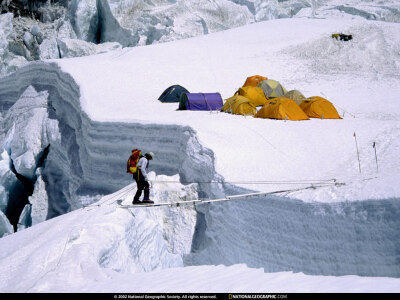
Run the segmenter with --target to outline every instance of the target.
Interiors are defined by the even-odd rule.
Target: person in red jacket
[[[135,204],[153,204],[154,202],[149,198],[150,192],[150,186],[148,178],[148,175],[149,161],[153,159],[154,155],[151,151],[139,159],[139,161],[137,165],[137,169],[136,173],[132,174],[137,184],[137,191],[135,195],[132,203]],[[141,196],[143,189],[144,191],[144,195],[143,202],[139,200]]]

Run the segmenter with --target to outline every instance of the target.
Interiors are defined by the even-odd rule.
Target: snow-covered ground
[[[39,179],[56,173],[62,181],[47,183],[46,192],[54,215],[67,213],[0,239],[0,291],[23,292],[53,291],[156,292],[398,292],[400,288],[398,251],[399,247],[400,181],[399,141],[400,49],[399,24],[339,17],[330,19],[304,18],[273,20],[194,38],[144,47],[126,48],[95,56],[34,63],[0,80],[0,98],[3,102],[3,117],[9,121],[13,105],[19,107],[30,84],[36,89],[35,100],[47,96],[49,116],[54,122],[50,131],[53,137],[45,165],[36,165]],[[257,74],[282,82],[287,90],[298,89],[307,96],[324,96],[336,106],[343,120],[278,121],[238,116],[223,113],[177,111],[178,104],[162,104],[156,99],[169,85],[180,84],[192,92],[220,92],[225,99],[233,95],[248,77]],[[155,152],[153,182],[152,197],[156,202],[198,198],[215,198],[247,191],[271,191],[331,183],[331,179],[344,184],[216,204],[202,204],[197,207],[121,209],[115,202],[118,198],[130,203],[135,187],[123,172],[129,150],[137,147]],[[87,207],[67,212],[80,206],[75,194],[83,195],[95,191],[115,191],[124,188]],[[6,168],[11,157],[4,156],[1,166],[2,183],[12,180]],[[334,32],[352,33],[353,41],[341,42],[330,38]],[[6,150],[11,149],[14,136],[23,139],[21,134],[6,133]],[[56,200],[62,199],[71,206],[66,209],[54,208]],[[182,186],[175,174],[184,182],[198,182],[195,186]],[[361,172],[358,164],[354,133],[357,137]],[[43,191],[38,180],[35,197]],[[375,161],[374,141],[376,145],[379,171]],[[69,179],[69,185],[57,185]]]

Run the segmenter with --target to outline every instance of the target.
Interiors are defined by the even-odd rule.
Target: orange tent
[[[267,77],[265,77],[258,75],[253,75],[255,76],[248,77],[245,82],[243,86],[243,87],[247,86],[251,86],[256,87],[261,81],[266,80],[267,80]]]
[[[266,104],[260,109],[254,117],[259,118],[264,118],[290,120],[309,120],[309,118],[300,108],[293,100],[283,97],[278,97],[271,100],[268,100]]]
[[[342,119],[339,115],[333,104],[324,98],[318,96],[314,96],[304,100],[301,102],[300,107],[310,118],[333,119]]]

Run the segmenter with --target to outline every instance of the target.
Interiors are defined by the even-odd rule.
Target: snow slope
[[[64,179],[74,173],[77,192],[88,192],[104,184],[108,190],[118,189],[118,170],[123,170],[124,156],[134,145],[157,154],[152,168],[159,174],[180,174],[183,181],[198,182],[198,196],[210,198],[252,190],[266,191],[300,187],[292,180],[312,180],[317,183],[334,178],[347,185],[332,185],[316,190],[310,189],[273,197],[269,196],[197,207],[196,226],[192,241],[185,240],[185,249],[190,248],[190,254],[181,250],[177,256],[168,246],[171,236],[181,240],[178,233],[166,237],[164,232],[163,215],[171,212],[155,208],[141,210],[133,216],[112,204],[115,195],[108,196],[92,206],[44,222],[0,240],[1,257],[2,291],[94,291],[101,286],[109,291],[139,291],[141,287],[127,285],[138,277],[137,271],[157,270],[143,275],[159,279],[161,291],[203,291],[199,284],[183,287],[182,279],[191,274],[201,282],[207,282],[210,273],[215,274],[217,291],[399,291],[399,276],[398,258],[399,240],[399,132],[398,99],[399,91],[399,25],[361,20],[284,19],[265,22],[196,38],[145,47],[127,48],[96,56],[29,65],[10,76],[0,79],[0,95],[6,112],[30,84],[40,91],[47,90],[56,113],[51,117],[58,120],[64,146],[55,150],[75,159],[63,160]],[[163,104],[156,100],[165,88],[177,82],[193,92],[220,92],[224,98],[231,96],[247,77],[255,74],[265,75],[279,81],[288,89],[299,89],[307,96],[324,95],[344,113],[344,120],[313,120],[297,122],[255,119],[221,113],[176,111],[177,104]],[[333,32],[351,32],[355,40],[345,43],[331,39]],[[144,237],[130,244],[132,223],[145,219],[133,237]],[[353,132],[357,133],[362,173],[359,172]],[[380,166],[377,174],[372,142],[376,143]],[[134,190],[127,188],[124,198],[128,203]],[[153,224],[156,235],[147,232],[148,222]],[[270,185],[254,184],[256,180],[270,181]],[[77,173],[74,164],[78,160],[82,170]],[[166,197],[154,194],[155,201],[162,201]],[[145,291],[160,291],[144,284]],[[210,180],[223,181],[223,184],[207,184]],[[179,269],[158,270],[173,265]],[[15,278],[25,276],[15,285]],[[229,282],[239,282],[234,288]],[[178,212],[178,219],[186,215]]]
[[[103,198],[97,203],[39,224],[15,234],[7,236],[1,239],[2,246],[0,272],[1,283],[0,292],[19,292],[60,291],[62,287],[71,292],[75,286],[85,285],[87,277],[95,282],[109,278],[108,273],[123,272],[137,273],[157,269],[183,266],[182,255],[189,253],[191,240],[195,224],[195,211],[191,207],[179,209],[147,210],[132,211],[120,208],[115,201],[122,197],[127,200],[132,199],[135,189],[129,185],[125,189]],[[196,199],[196,190],[191,186],[158,184],[155,188],[154,197],[168,201],[173,197]],[[159,176],[158,180],[165,180],[164,176]]]

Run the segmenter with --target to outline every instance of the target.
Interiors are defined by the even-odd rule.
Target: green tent
[[[282,97],[287,91],[279,82],[271,79],[266,79],[268,80],[261,81],[258,85],[263,91],[265,95],[267,98],[271,98]]]
[[[306,98],[300,91],[296,90],[292,90],[284,94],[284,98],[285,97],[289,99],[294,100],[299,106],[302,102],[302,101],[306,99]]]

